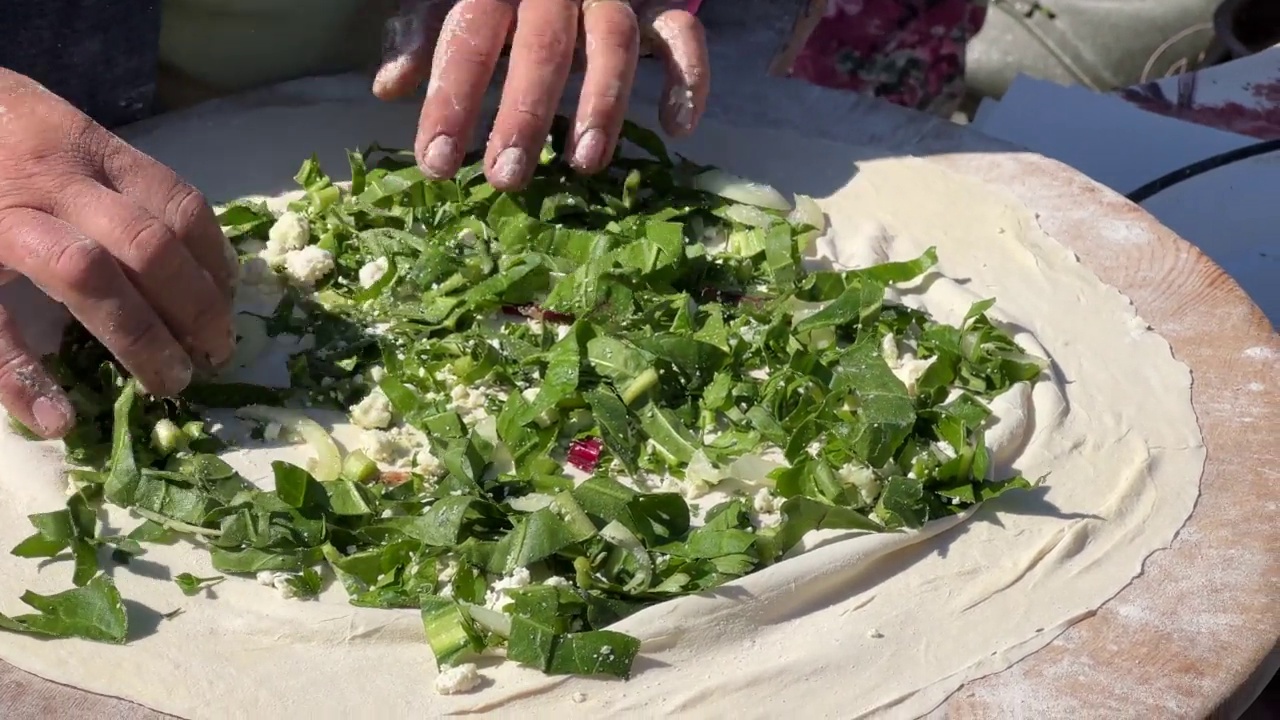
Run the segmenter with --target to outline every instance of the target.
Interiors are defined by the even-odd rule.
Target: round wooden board
[[[844,97],[837,111],[828,104],[822,111],[834,119],[810,134],[884,149],[886,155],[916,155],[1008,190],[1038,213],[1045,231],[1077,252],[1100,277],[1132,298],[1141,316],[1170,341],[1176,355],[1194,371],[1193,400],[1208,451],[1199,504],[1171,547],[1149,558],[1143,575],[1090,617],[1076,624],[1045,648],[1006,671],[965,685],[931,716],[954,718],[1186,718],[1238,716],[1277,669],[1280,629],[1280,523],[1273,522],[1280,494],[1275,467],[1280,461],[1280,340],[1263,315],[1224,272],[1138,207],[1065,166],[946,123],[879,103]],[[57,685],[0,662],[0,714],[7,718],[89,718],[113,720],[167,717],[133,704]],[[724,99],[719,122],[763,127],[795,125],[764,108],[745,123],[734,111],[750,99],[743,95]],[[791,88],[788,92],[802,95],[791,108],[822,98],[809,90]],[[293,104],[306,98],[284,92],[268,101]],[[231,109],[262,101],[232,102]]]

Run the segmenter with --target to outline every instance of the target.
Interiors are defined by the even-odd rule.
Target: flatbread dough
[[[486,681],[473,694],[443,697],[431,691],[434,664],[415,611],[378,611],[348,606],[340,590],[316,602],[289,601],[247,579],[222,583],[206,598],[184,598],[169,574],[211,572],[206,552],[185,547],[155,547],[145,558],[112,572],[129,605],[136,639],[124,647],[0,634],[0,658],[43,677],[189,718],[262,717],[430,717],[462,712],[549,718],[563,713],[776,717],[799,711],[806,717],[914,717],[928,712],[968,680],[1003,670],[1043,646],[1074,622],[1089,615],[1140,573],[1145,557],[1168,544],[1194,508],[1205,453],[1190,401],[1190,374],[1119,292],[1105,285],[1040,228],[1032,214],[1001,190],[912,158],[879,159],[873,150],[812,141],[777,132],[751,132],[707,124],[678,151],[792,192],[814,195],[830,216],[835,234],[825,253],[846,264],[914,257],[931,244],[938,247],[941,274],[903,292],[902,300],[955,323],[974,299],[997,297],[995,313],[1025,347],[1052,357],[1051,379],[1036,386],[1022,420],[1030,437],[1005,460],[1029,476],[1049,475],[1043,489],[1006,495],[963,520],[936,523],[915,534],[859,537],[825,545],[704,596],[685,598],[645,610],[617,625],[645,642],[630,682],[545,677],[509,663],[481,667]],[[315,150],[335,177],[346,167],[342,151],[374,141],[409,146],[417,108],[360,100],[176,117],[128,136],[217,200],[287,191],[298,163]],[[0,433],[0,543],[10,548],[29,532],[25,514],[59,508],[65,487],[57,449]],[[18,611],[21,591],[54,592],[68,588],[70,570],[0,554],[0,611]],[[107,521],[127,529],[137,522],[113,510]],[[169,621],[160,616],[179,607],[185,611]]]

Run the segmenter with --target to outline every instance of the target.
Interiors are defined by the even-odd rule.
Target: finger
[[[414,93],[428,72],[431,64],[431,51],[430,40],[438,37],[450,4],[450,0],[400,0],[398,12],[384,25],[383,59],[373,84],[373,93],[381,100],[395,100]]]
[[[571,146],[571,164],[579,171],[593,173],[602,170],[611,158],[625,117],[638,60],[639,33],[637,19],[629,4],[621,0],[584,0],[583,11],[587,63]]]
[[[108,155],[104,162],[106,184],[161,220],[183,244],[207,274],[224,298],[221,304],[229,310],[239,269],[234,249],[222,231],[214,213],[202,193],[184,181],[169,168],[130,146],[120,142]],[[229,313],[225,328],[219,328],[231,335]]]
[[[659,9],[646,15],[641,24],[641,29],[667,65],[664,100],[660,108],[660,120],[665,131],[672,136],[686,136],[695,129],[705,108],[710,88],[710,68],[704,28],[697,18],[684,9]]]
[[[112,254],[68,224],[52,216],[22,207],[0,213],[0,262],[26,276],[50,297],[64,305],[124,366],[153,395],[171,395],[179,393],[190,381],[192,373],[191,360],[147,302],[132,285]]]
[[[230,302],[190,251],[193,246],[179,241],[179,236],[157,217],[128,198],[95,183],[87,182],[76,186],[67,194],[76,200],[56,209],[55,216],[71,225],[113,254],[130,280],[197,364],[206,369],[221,367],[234,353]]]
[[[505,191],[518,190],[526,184],[533,172],[549,132],[567,80],[578,30],[579,0],[522,0],[518,9],[516,30],[501,101],[486,152],[486,177],[495,188]]]
[[[47,439],[61,438],[70,430],[75,421],[75,412],[66,395],[27,346],[15,319],[4,307],[0,306],[0,403],[27,428]]]
[[[414,153],[425,174],[436,178],[451,177],[457,172],[470,141],[488,84],[493,74],[512,20],[514,0],[462,0],[454,6],[445,19],[435,47],[426,97],[420,118]]]

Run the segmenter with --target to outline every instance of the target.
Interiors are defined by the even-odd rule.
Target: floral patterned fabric
[[[986,0],[827,0],[825,12],[793,62],[790,75],[824,87],[850,90],[872,95],[911,108],[946,116],[955,110],[963,94],[964,47],[980,28],[986,15]]]

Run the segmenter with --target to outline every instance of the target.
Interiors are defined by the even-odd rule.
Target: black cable
[[[1135,203],[1140,203],[1161,192],[1175,185],[1191,178],[1236,162],[1280,150],[1280,137],[1248,145],[1201,160],[1169,173],[1127,194],[1126,198]]]

